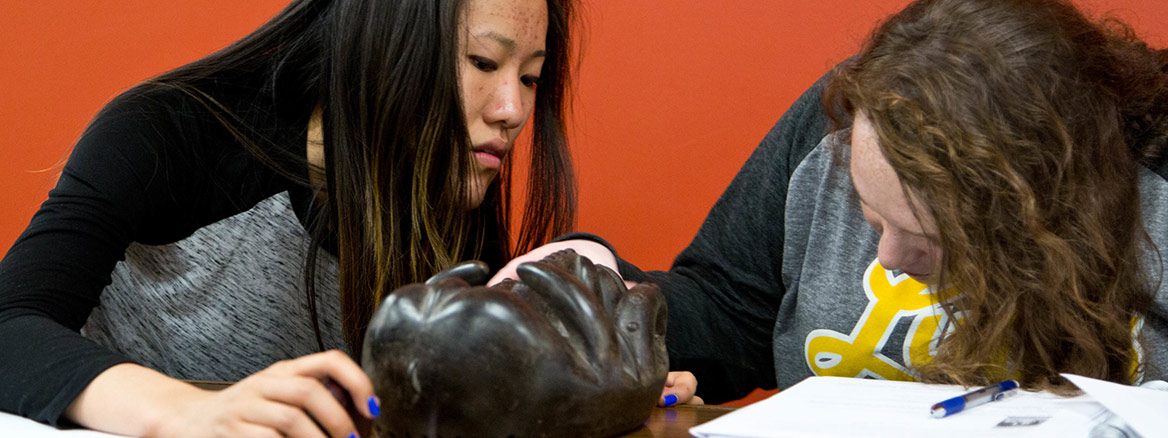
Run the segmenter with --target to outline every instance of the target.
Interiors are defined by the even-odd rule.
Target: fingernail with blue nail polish
[[[368,401],[368,405],[369,411],[373,417],[377,418],[380,414],[380,411],[378,402],[375,396],[371,396]]]
[[[664,406],[667,407],[671,406],[677,403],[677,396],[673,394],[670,394],[664,397]]]
[[[356,434],[355,433],[351,433],[348,437],[349,438],[358,438]]]

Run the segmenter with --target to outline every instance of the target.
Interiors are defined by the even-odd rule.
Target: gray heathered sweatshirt
[[[672,369],[693,371],[699,380],[698,394],[713,403],[741,397],[754,388],[786,388],[810,376],[823,375],[912,380],[913,366],[929,360],[948,320],[930,298],[930,289],[901,273],[884,270],[876,261],[878,235],[864,221],[849,178],[847,163],[833,163],[833,140],[846,136],[825,135],[827,122],[821,102],[823,79],[798,99],[762,141],[708,215],[694,240],[675,260],[669,272],[644,272],[621,260],[622,275],[633,281],[654,281],[661,285],[669,306],[667,341]],[[1145,226],[1161,254],[1168,254],[1168,179],[1168,159],[1155,169],[1141,169],[1140,178]],[[1142,323],[1143,357],[1148,379],[1164,379],[1168,364],[1168,283],[1161,281],[1155,305]],[[1153,253],[1152,280],[1168,265]],[[841,148],[838,159],[847,160],[846,148]]]

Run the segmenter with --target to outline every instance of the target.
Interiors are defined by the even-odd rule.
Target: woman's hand
[[[517,279],[516,269],[520,263],[538,261],[551,254],[564,249],[572,249],[578,254],[588,258],[593,264],[605,266],[620,275],[615,256],[608,248],[594,241],[582,239],[576,239],[550,243],[537,248],[512,260],[490,279],[487,284],[494,285],[506,279]],[[636,283],[625,281],[626,288],[632,288]]]
[[[699,397],[694,395],[697,387],[697,381],[695,377],[691,372],[686,371],[684,372],[669,372],[662,393],[662,395],[658,402],[658,406],[667,407],[680,404],[693,405],[703,405],[704,401]]]
[[[346,438],[368,429],[369,421],[380,409],[373,402],[372,382],[351,358],[339,351],[329,351],[277,363],[221,391],[203,390],[140,365],[125,363],[111,367],[94,379],[68,407],[65,413],[66,418],[91,429],[132,436],[153,437],[277,437]],[[349,412],[342,406],[350,401],[356,408]],[[331,391],[346,395],[344,404]]]
[[[344,353],[335,350],[279,362],[219,392],[205,392],[180,404],[181,411],[169,420],[161,423],[157,435],[171,437],[260,437],[347,438],[358,434],[358,421],[367,426],[379,409],[375,405],[371,381],[354,361]],[[351,418],[345,407],[345,402],[335,397],[324,382],[332,380],[347,392],[347,396],[363,418]]]

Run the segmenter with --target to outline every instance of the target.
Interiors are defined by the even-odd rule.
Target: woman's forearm
[[[97,376],[66,409],[65,417],[78,424],[91,429],[133,436],[147,437],[162,436],[167,419],[177,418],[176,414],[192,401],[207,396],[209,392],[140,365],[125,363],[111,367]]]

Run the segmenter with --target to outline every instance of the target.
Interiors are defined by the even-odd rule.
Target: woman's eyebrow
[[[487,38],[495,41],[509,51],[514,52],[517,47],[515,40],[495,31],[485,31],[474,35],[477,38]],[[532,53],[531,57],[546,57],[546,51],[541,49]]]

